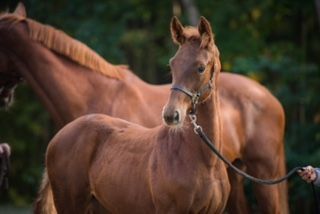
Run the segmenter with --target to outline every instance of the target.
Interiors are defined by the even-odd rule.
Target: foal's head
[[[172,77],[173,81],[172,85],[172,89],[169,100],[163,111],[163,120],[166,125],[174,127],[178,127],[182,125],[186,116],[193,108],[192,96],[194,96],[199,92],[198,102],[200,103],[205,101],[210,95],[213,87],[215,88],[217,76],[220,71],[220,67],[219,52],[214,42],[214,37],[209,22],[203,17],[201,17],[197,28],[193,27],[183,27],[177,18],[173,17],[171,24],[171,31],[173,42],[180,46],[174,57],[170,61],[170,65],[172,73]]]

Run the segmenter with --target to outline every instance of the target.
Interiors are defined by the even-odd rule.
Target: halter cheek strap
[[[190,113],[193,114],[197,113],[196,112],[196,107],[199,101],[200,97],[208,91],[211,91],[213,87],[213,79],[214,75],[212,74],[215,72],[212,72],[211,75],[209,82],[198,90],[199,91],[193,92],[183,86],[175,85],[172,86],[171,90],[178,91],[183,93],[189,97],[191,97],[190,98],[192,102],[192,108]],[[218,65],[214,64],[214,71],[217,66]]]
[[[199,89],[199,91],[193,92],[190,90],[182,86],[176,85],[175,85],[170,89],[172,90],[181,92],[188,96],[191,99],[192,103],[192,108],[190,113],[193,114],[196,112],[196,107],[199,102],[200,97],[206,93],[206,92],[211,91],[211,90],[213,87],[212,79],[210,79],[208,83],[206,85]]]
[[[212,82],[210,79],[209,83],[204,86],[198,91],[193,93],[188,89],[182,86],[174,85],[170,90],[179,91],[183,93],[189,97],[191,97],[190,98],[192,102],[192,108],[190,113],[195,113],[196,111],[196,107],[199,102],[200,97],[208,91],[211,91],[212,87]]]
[[[179,91],[185,94],[189,97],[191,98],[192,103],[192,107],[191,112],[195,114],[196,106],[198,103],[200,96],[201,96],[199,92],[193,93],[191,91],[184,87],[178,86],[174,86],[170,89],[176,91]]]

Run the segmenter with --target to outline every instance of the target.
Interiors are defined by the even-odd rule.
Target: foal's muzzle
[[[179,111],[176,110],[172,112],[173,113],[167,111],[164,113],[163,118],[166,124],[169,125],[176,125],[180,123],[181,119],[181,117]]]

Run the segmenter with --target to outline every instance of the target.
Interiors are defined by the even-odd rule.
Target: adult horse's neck
[[[116,89],[119,84],[119,81],[88,70],[88,69],[75,63],[64,57],[46,48],[40,44],[30,39],[26,33],[27,29],[24,23],[20,23],[9,29],[1,29],[0,36],[0,44],[1,50],[4,50],[14,64],[16,71],[20,73],[37,94],[51,114],[57,125],[61,126],[81,115],[89,111],[89,106],[91,112],[98,111],[102,109],[95,109],[93,100],[98,98],[94,96],[101,96],[94,91],[103,91],[99,88],[103,85],[104,91],[108,92],[108,96],[112,98],[114,90],[107,90],[110,88]],[[106,103],[105,106],[113,106]],[[97,106],[96,108],[101,108]]]

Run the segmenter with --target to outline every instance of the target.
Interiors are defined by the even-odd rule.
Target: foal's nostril
[[[174,124],[175,122],[174,114],[170,113],[172,114],[168,114],[164,115],[164,119],[167,124],[170,125]]]
[[[169,124],[172,123],[173,120],[171,116],[170,115],[166,115],[165,113],[164,118],[165,121],[167,121],[165,122]]]
[[[175,111],[173,117],[174,122],[179,122],[180,120],[180,116],[178,111]]]

